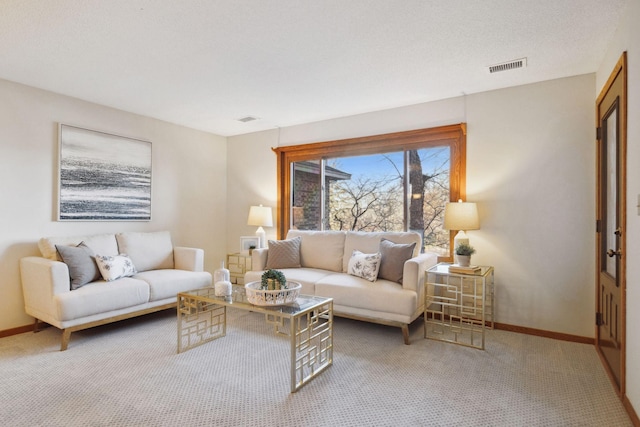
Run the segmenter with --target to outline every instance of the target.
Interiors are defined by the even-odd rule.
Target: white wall
[[[594,337],[594,289],[595,159],[593,104],[594,75],[591,74],[473,95],[468,99],[467,180],[467,197],[480,203],[481,229],[472,234],[472,239],[479,248],[474,262],[495,264],[498,283],[497,298],[498,322],[588,337]]]
[[[229,138],[229,243],[237,240],[241,234],[254,231],[245,225],[249,204],[266,201],[275,207],[276,197],[276,158],[269,147],[316,142],[430,127],[467,121],[468,125],[467,148],[467,200],[479,202],[482,230],[469,232],[472,243],[479,250],[473,261],[496,266],[498,322],[588,337],[593,337],[594,282],[593,277],[595,164],[593,112],[595,78],[592,74],[366,114],[320,122]],[[237,206],[241,211],[240,218],[232,218]],[[258,167],[243,168],[247,164],[254,165],[258,158]]]
[[[640,408],[640,337],[637,326],[640,322],[640,265],[637,261],[640,257],[640,224],[637,205],[640,192],[640,126],[640,83],[637,77],[640,70],[640,28],[637,23],[637,18],[640,14],[640,1],[630,1],[627,10],[624,14],[615,36],[596,75],[596,94],[600,93],[622,53],[627,50],[628,82],[627,119],[627,243],[626,253],[627,259],[627,298],[626,373],[626,391],[627,397],[637,412]]]
[[[248,215],[250,206],[260,204],[271,207],[274,221],[276,221],[277,178],[275,171],[276,154],[270,149],[277,146],[279,131],[278,129],[267,131],[242,135],[228,139],[228,178],[227,213],[228,221],[227,236],[227,251],[231,253],[240,251],[240,236],[255,236],[256,227],[247,225]],[[267,240],[276,238],[276,227],[264,227]]]
[[[2,198],[0,212],[0,317],[0,331],[31,324],[33,319],[25,314],[19,272],[19,259],[24,256],[38,255],[37,240],[43,236],[92,234],[106,232],[171,230],[174,244],[205,248],[205,269],[213,271],[225,255],[226,221],[226,138],[197,131],[6,81],[0,79],[0,194]],[[152,220],[148,222],[56,222],[55,217],[57,178],[58,122],[145,140],[152,141]]]

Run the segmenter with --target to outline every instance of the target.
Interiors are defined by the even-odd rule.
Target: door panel
[[[598,175],[597,202],[597,217],[598,221],[596,263],[598,271],[596,279],[596,299],[597,307],[596,348],[619,394],[624,395],[625,340],[626,318],[625,314],[626,228],[626,56],[624,53],[597,101],[598,133],[597,170]]]

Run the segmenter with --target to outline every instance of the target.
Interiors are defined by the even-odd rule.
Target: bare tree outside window
[[[422,213],[418,216],[422,221],[420,228],[423,232],[424,250],[438,253],[442,255],[449,253],[449,231],[443,229],[444,219],[444,210],[446,205],[450,200],[450,159],[448,146],[416,150],[420,159],[422,180],[421,192],[422,196]]]
[[[403,231],[407,223],[410,230],[419,232],[423,237],[423,246],[428,250],[443,253],[448,252],[449,240],[449,233],[442,229],[444,206],[449,200],[449,146],[444,146],[390,153],[328,159],[325,164],[333,179],[325,179],[325,201],[328,206],[324,210],[326,214],[325,229],[360,231]],[[408,175],[408,218],[404,218],[404,188],[406,179]],[[301,194],[303,190],[301,183],[301,188],[294,190],[294,194]],[[407,158],[408,167],[404,167]],[[303,222],[297,219],[298,224]]]
[[[402,183],[395,178],[379,180],[375,180],[364,177],[358,177],[349,181],[335,182],[331,189],[329,201],[330,205],[330,230],[369,231],[403,231],[402,198]]]

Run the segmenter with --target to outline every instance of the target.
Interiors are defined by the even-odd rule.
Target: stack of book
[[[481,272],[481,267],[479,266],[462,266],[455,264],[453,264],[449,266],[449,273],[462,274],[477,274]]]

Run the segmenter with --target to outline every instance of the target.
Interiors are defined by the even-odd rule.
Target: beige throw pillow
[[[270,240],[268,242],[268,247],[269,247],[267,255],[266,269],[273,269],[296,268],[301,267],[300,258],[301,237],[297,237],[292,239],[278,241]]]
[[[383,238],[380,243],[380,251],[382,255],[378,277],[384,279],[399,283],[402,283],[403,275],[404,263],[412,257],[413,251],[416,244],[415,242],[411,244],[397,244]]]

